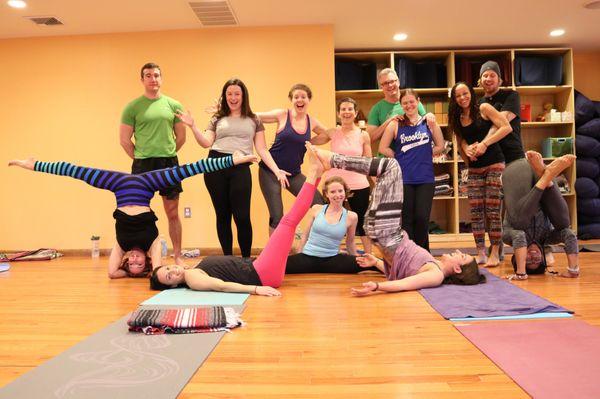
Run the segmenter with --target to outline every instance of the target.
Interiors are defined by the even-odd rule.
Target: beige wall
[[[4,166],[10,158],[31,156],[50,161],[64,160],[83,165],[126,171],[130,169],[130,161],[118,143],[119,116],[125,104],[142,93],[138,68],[147,61],[157,62],[163,69],[163,92],[177,99],[193,111],[200,127],[210,119],[203,111],[219,94],[223,83],[232,76],[242,78],[249,88],[252,108],[256,111],[288,106],[287,93],[292,83],[303,82],[311,86],[315,95],[309,112],[328,126],[335,122],[334,107],[333,28],[329,26],[256,28],[217,29],[0,40],[0,69],[3,82],[3,103],[0,109],[2,148],[0,174],[3,190],[1,197],[0,249],[30,249],[44,246],[62,249],[88,248],[91,234],[101,235],[101,248],[111,247],[114,241],[114,222],[111,215],[115,207],[114,195],[68,178],[34,173]],[[202,177],[195,177],[185,181],[180,206],[192,206],[192,219],[183,219],[184,247],[218,247],[213,210]],[[254,183],[252,209],[255,247],[262,247],[267,239],[268,213],[257,182],[257,166],[253,166]],[[208,151],[199,146],[189,131],[187,142],[179,153],[180,159],[185,162],[205,157]],[[168,237],[166,220],[159,196],[151,203],[159,218],[159,229]],[[275,126],[268,126],[268,142],[272,141]],[[285,200],[289,207],[291,195]]]
[[[582,52],[574,51],[573,64],[574,62],[574,72],[575,88],[589,98],[600,102],[600,51],[590,52]]]

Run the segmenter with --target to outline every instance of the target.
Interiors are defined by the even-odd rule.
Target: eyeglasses
[[[390,86],[398,82],[398,79],[395,79],[391,80],[385,81],[381,83],[380,84],[381,87],[386,86]]]

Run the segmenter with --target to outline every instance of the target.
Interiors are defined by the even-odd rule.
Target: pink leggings
[[[258,257],[253,263],[253,265],[261,281],[264,286],[279,287],[283,281],[287,259],[294,239],[296,228],[311,206],[316,187],[319,183],[319,179],[314,185],[306,182],[303,185],[292,207],[283,217],[269,239],[264,249]]]

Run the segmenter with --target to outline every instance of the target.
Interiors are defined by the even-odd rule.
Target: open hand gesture
[[[258,161],[258,159],[254,154],[246,155],[241,152],[241,151],[237,150],[232,154],[233,158],[233,162],[235,166],[236,165],[244,163],[253,163]]]

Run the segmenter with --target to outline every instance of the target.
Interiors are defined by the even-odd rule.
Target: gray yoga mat
[[[127,322],[129,314],[95,334],[18,378],[0,390],[0,398],[50,398],[123,399],[142,398],[176,398],[193,375],[214,349],[226,332],[152,336],[128,332]],[[243,311],[243,306],[233,306],[239,312]]]

